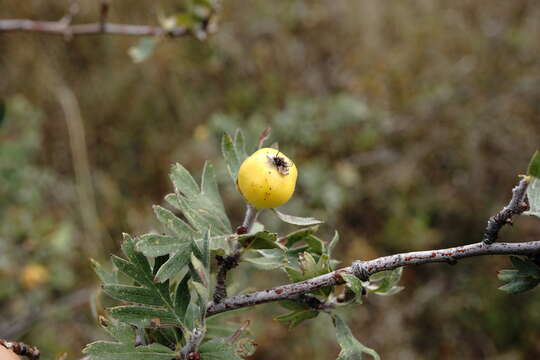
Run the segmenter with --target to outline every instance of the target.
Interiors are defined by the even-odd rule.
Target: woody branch
[[[37,21],[26,19],[10,19],[0,20],[0,32],[18,31],[21,32],[34,32],[55,35],[61,35],[65,36],[67,34],[71,36],[111,34],[117,35],[140,36],[163,36],[178,37],[190,34],[187,28],[178,26],[170,29],[166,29],[157,26],[137,25],[126,24],[108,23],[104,21],[104,16],[101,21],[96,23],[78,24],[73,24],[60,21]]]
[[[366,281],[372,275],[379,272],[404,266],[434,263],[454,263],[460,259],[471,257],[493,255],[521,255],[532,256],[540,254],[540,241],[512,243],[501,243],[487,244],[482,242],[451,248],[403,253],[382,257],[367,261],[356,261],[351,266],[339,269],[330,273],[300,282],[280,286],[269,289],[222,299],[219,303],[211,302],[208,305],[207,315],[209,316],[228,311],[250,306],[281,300],[294,299],[299,295],[313,291],[323,287],[339,285],[345,282],[341,276],[343,274],[352,274]]]
[[[356,261],[350,266],[304,281],[280,286],[269,289],[222,299],[209,303],[207,312],[208,316],[223,312],[259,304],[288,299],[297,299],[299,295],[305,294],[326,286],[333,286],[345,283],[340,274],[352,274],[366,282],[372,274],[405,266],[433,263],[445,263],[454,264],[460,259],[471,257],[493,255],[518,255],[535,256],[540,255],[540,241],[512,243],[492,243],[497,239],[498,233],[505,224],[510,223],[512,215],[519,215],[528,208],[526,193],[528,183],[527,179],[522,179],[512,191],[512,197],[508,204],[498,213],[489,219],[483,241],[477,243],[451,248],[403,253],[382,257],[367,261]]]

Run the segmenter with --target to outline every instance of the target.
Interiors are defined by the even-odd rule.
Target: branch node
[[[237,252],[230,256],[222,257],[224,256],[217,255],[216,258],[219,268],[218,272],[216,276],[216,285],[214,293],[213,299],[216,304],[221,302],[225,298],[227,297],[226,284],[226,278],[229,271],[238,266],[238,262],[241,254]]]
[[[205,335],[205,331],[198,328],[194,328],[191,333],[191,335],[188,340],[185,346],[180,351],[184,358],[191,360],[197,360],[201,358],[198,352],[198,348]]]
[[[362,281],[368,281],[369,279],[370,274],[368,270],[364,267],[365,262],[363,261],[358,260],[353,262],[351,267],[352,269],[353,274]]]
[[[509,203],[498,213],[490,218],[489,219],[484,234],[483,242],[487,245],[494,243],[497,240],[499,232],[504,225],[508,224],[513,225],[511,217],[514,215],[518,215],[524,212],[528,207],[526,200],[526,191],[528,184],[527,179],[522,179],[512,190],[512,197]]]

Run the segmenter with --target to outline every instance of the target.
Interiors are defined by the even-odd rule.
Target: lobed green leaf
[[[182,220],[175,215],[169,210],[157,205],[153,207],[156,216],[159,221],[173,234],[178,237],[180,241],[188,241],[194,236],[196,232]]]
[[[297,326],[304,321],[310,319],[317,317],[319,313],[319,311],[307,309],[302,309],[278,316],[273,319],[287,326],[291,329]]]
[[[112,297],[121,301],[123,301],[141,304],[161,306],[165,305],[162,298],[155,292],[150,289],[142,287],[133,286],[125,285],[120,285],[108,284],[102,286],[105,293]]]
[[[91,262],[94,268],[94,270],[102,282],[102,283],[106,284],[113,283],[117,283],[118,281],[116,274],[116,272],[106,270],[106,269],[95,260],[94,259],[90,259]]]
[[[336,230],[335,233],[332,239],[328,245],[326,247],[325,251],[329,258],[331,258],[332,252],[335,247],[339,241],[339,234]]]
[[[118,343],[102,341],[98,341],[87,345],[83,350],[83,353],[88,356],[90,360],[169,360],[180,355],[176,352],[163,345],[155,343],[147,346],[135,346]]]
[[[170,324],[181,325],[177,320],[177,318],[170,311],[163,308],[159,308],[148,306],[126,305],[124,306],[119,306],[111,308],[107,310],[108,314],[113,318],[124,323],[127,323],[141,328],[150,327],[151,324],[158,321],[163,324]]]
[[[190,263],[191,255],[191,246],[189,245],[175,253],[162,265],[158,271],[155,276],[155,280],[159,282],[164,282],[168,280],[181,273],[184,268]]]
[[[532,289],[540,283],[540,279],[536,279],[531,277],[516,277],[506,284],[498,288],[508,293],[513,294],[524,292]]]
[[[529,203],[529,210],[522,214],[533,216],[540,217],[540,178],[534,177],[527,187],[527,196]]]
[[[241,164],[247,156],[245,148],[245,142],[243,134],[239,128],[235,134],[234,140],[226,133],[222,136],[221,150],[226,163],[229,174],[236,185],[237,174]]]
[[[192,197],[197,196],[200,192],[199,186],[188,171],[180,164],[176,163],[177,164],[173,165],[170,173],[170,178],[176,190],[183,194],[187,197]]]
[[[236,352],[236,345],[226,343],[224,340],[220,340],[216,339],[216,340],[209,341],[202,344],[199,348],[199,352],[202,360],[242,360],[243,358],[239,356]]]
[[[155,257],[173,253],[185,250],[186,247],[190,247],[190,241],[186,238],[181,238],[174,236],[154,234],[146,234],[141,236],[136,245],[137,250],[149,257]]]
[[[178,284],[176,288],[175,293],[174,307],[177,314],[183,319],[185,318],[186,311],[190,303],[191,299],[191,295],[189,290],[188,283],[190,279],[189,275],[186,275]]]
[[[279,249],[283,249],[282,245],[276,242],[277,238],[277,234],[266,231],[262,231],[253,234],[249,234],[238,236],[237,240],[244,248],[249,249],[272,249],[276,248]]]
[[[271,270],[280,268],[286,265],[287,261],[286,254],[280,249],[263,249],[259,250],[248,251],[243,257],[243,260],[251,264],[256,268],[262,270]]]
[[[540,178],[540,150],[537,150],[533,155],[530,161],[528,168],[527,174],[536,178]]]
[[[362,359],[364,354],[371,356],[375,360],[380,360],[380,357],[377,352],[359,342],[353,335],[350,329],[342,318],[336,314],[332,315],[333,322],[336,332],[336,337],[341,349],[339,354],[337,360],[358,360]]]
[[[527,260],[514,256],[510,256],[510,259],[514,267],[519,271],[519,275],[526,276],[530,276],[535,278],[540,279],[540,266],[536,265],[533,261],[527,259]]]
[[[353,292],[355,296],[354,298],[355,302],[360,303],[362,302],[362,294],[363,286],[361,280],[356,277],[356,276],[349,274],[340,274],[342,278],[346,281],[346,286]]]
[[[134,346],[135,342],[135,334],[134,329],[132,326],[118,322],[114,322],[110,320],[100,316],[100,324],[103,329],[107,332],[116,340],[127,345],[131,345]]]
[[[306,226],[315,225],[323,223],[323,221],[315,219],[316,218],[310,217],[300,217],[286,214],[281,212],[276,209],[272,209],[274,213],[278,216],[279,219],[286,223],[295,225]]]

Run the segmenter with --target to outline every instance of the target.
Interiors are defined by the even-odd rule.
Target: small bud
[[[242,235],[247,233],[247,227],[243,226],[238,226],[236,230],[236,232],[238,235]]]
[[[188,354],[187,357],[188,360],[200,360],[201,358],[200,354],[197,352],[192,352]]]

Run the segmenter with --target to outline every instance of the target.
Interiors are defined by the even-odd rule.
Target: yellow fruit
[[[297,169],[293,162],[282,153],[275,149],[271,148],[262,148],[244,160],[240,167],[238,172],[237,185],[240,192],[247,201],[258,209],[273,208],[281,205],[288,201],[294,192],[297,178]]]

